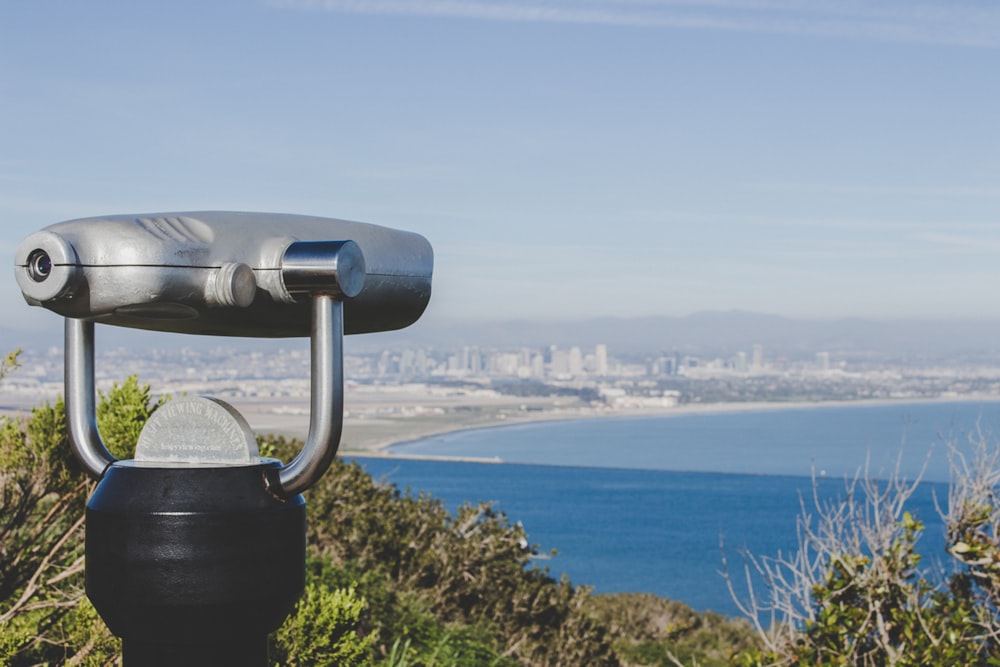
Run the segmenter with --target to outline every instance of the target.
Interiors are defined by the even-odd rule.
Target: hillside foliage
[[[271,639],[271,662],[276,665],[351,665],[381,667],[616,665],[675,665],[680,655],[706,667],[726,664],[733,649],[751,637],[748,625],[719,618],[705,621],[678,602],[665,614],[660,600],[596,595],[536,566],[526,532],[488,504],[468,504],[451,513],[434,497],[410,494],[373,479],[357,465],[337,461],[320,483],[306,494],[309,517],[307,587],[293,614]],[[111,635],[84,594],[83,508],[95,485],[82,474],[66,440],[65,409],[62,399],[0,424],[0,665],[120,665],[120,641]],[[129,458],[144,421],[163,403],[133,376],[101,395],[97,421],[105,441],[117,457]],[[302,444],[278,438],[260,438],[261,452],[288,460]],[[626,611],[640,614],[647,605],[647,619],[659,619],[669,625],[661,630],[650,620],[641,632],[631,633],[632,624],[619,618]],[[741,639],[726,645],[704,628],[726,626]],[[0,376],[17,366],[15,353],[0,368]]]
[[[884,481],[861,475],[848,482],[842,499],[825,503],[815,499],[811,511],[804,511],[799,521],[799,550],[786,556],[746,558],[748,581],[759,574],[766,589],[743,597],[743,612],[755,622],[763,648],[744,652],[737,662],[745,667],[769,665],[843,665],[916,667],[926,665],[1000,665],[1000,501],[1000,448],[978,434],[967,448],[952,447],[952,477],[948,498],[938,500],[946,529],[946,552],[925,560],[917,547],[926,525],[906,507],[918,481],[905,481],[897,474]]]
[[[308,583],[294,613],[272,637],[270,659],[275,665],[349,665],[379,667],[622,665],[721,667],[779,665],[1000,665],[1000,451],[981,437],[965,455],[953,450],[953,478],[948,499],[940,499],[947,529],[946,567],[926,566],[917,548],[925,524],[906,507],[916,483],[893,477],[885,482],[858,476],[837,502],[819,502],[801,517],[799,550],[789,555],[746,557],[747,580],[766,583],[740,599],[750,623],[710,614],[696,614],[682,604],[647,595],[596,595],[537,566],[526,530],[487,504],[466,504],[453,513],[431,496],[410,494],[371,478],[360,466],[338,461],[308,496]],[[0,665],[120,665],[120,642],[109,633],[83,592],[83,508],[94,485],[84,477],[68,448],[63,401],[0,423]],[[132,376],[102,395],[98,415],[100,430],[117,456],[128,457],[144,422],[162,403]],[[302,443],[261,437],[261,453],[289,460]],[[16,352],[0,362],[0,378],[17,366]]]

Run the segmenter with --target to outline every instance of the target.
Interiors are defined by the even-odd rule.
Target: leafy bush
[[[139,385],[137,376],[131,375],[120,386],[115,382],[107,395],[99,391],[99,401],[96,411],[97,424],[103,440],[110,453],[119,459],[129,459],[134,456],[136,444],[143,427],[153,412],[169,399],[161,396],[156,402],[152,402],[150,385]]]
[[[349,571],[381,573],[386,592],[400,600],[413,596],[447,627],[477,627],[492,651],[530,665],[618,665],[606,628],[588,615],[589,591],[555,579],[531,564],[532,549],[524,548],[527,538],[522,527],[510,524],[505,516],[486,504],[463,506],[452,516],[439,501],[425,495],[414,496],[400,492],[396,487],[378,484],[359,466],[336,461],[322,482],[306,494],[309,516],[308,541],[314,553]],[[378,650],[387,656],[397,637],[407,638],[408,627],[396,624],[390,616],[389,621],[371,621],[373,630],[379,630]],[[295,443],[274,442],[274,452],[286,459]],[[411,648],[416,648],[418,638],[412,638]]]
[[[116,644],[83,595],[83,508],[94,485],[84,478],[66,440],[65,409],[61,399],[53,405],[46,404],[34,410],[30,418],[5,420],[0,428],[0,604],[0,654],[5,664],[16,665],[64,662],[75,657],[81,660],[88,657],[102,663],[112,659],[117,651]]]
[[[350,667],[361,664],[372,638],[360,638],[355,630],[360,615],[365,606],[364,600],[359,598],[353,588],[342,588],[330,589],[321,583],[309,582],[293,613],[275,635],[270,660],[277,665],[335,665]]]
[[[609,628],[610,634],[615,637],[614,648],[621,659],[629,664],[655,666],[673,666],[677,664],[696,664],[702,667],[721,667],[728,664],[736,652],[756,647],[757,643],[751,626],[743,619],[734,619],[710,612],[699,614],[683,603],[643,593],[627,594],[607,594],[594,596],[591,607],[591,614]]]
[[[925,526],[905,508],[916,484],[895,476],[885,482],[859,476],[848,484],[844,501],[816,504],[816,515],[804,513],[799,522],[799,551],[788,557],[748,557],[748,571],[762,575],[767,587],[766,597],[751,593],[742,603],[744,612],[755,625],[765,648],[740,655],[740,665],[1000,665],[1000,543],[997,531],[1000,509],[996,496],[1000,479],[1000,449],[981,438],[974,444],[971,461],[953,449],[952,480],[945,519],[951,568],[945,571],[922,568],[916,546]]]

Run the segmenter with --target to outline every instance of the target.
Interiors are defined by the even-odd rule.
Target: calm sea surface
[[[520,521],[542,553],[557,549],[555,558],[537,561],[557,576],[566,572],[575,584],[594,586],[596,592],[644,591],[683,601],[700,610],[737,614],[721,573],[723,547],[731,564],[741,568],[740,550],[767,555],[794,550],[801,494],[811,494],[811,471],[826,475],[819,482],[820,495],[831,499],[844,491],[843,479],[866,465],[873,474],[886,473],[896,465],[911,479],[926,465],[925,480],[912,502],[911,510],[928,525],[921,547],[928,562],[941,559],[943,537],[933,498],[947,499],[947,440],[966,441],[971,432],[1000,432],[1000,403],[967,402],[845,406],[659,417],[597,419],[526,424],[453,433],[395,447],[397,453],[444,456],[498,458],[511,465],[408,460],[357,459],[373,475],[414,491],[426,490],[453,508],[467,501],[493,501],[512,521]]]

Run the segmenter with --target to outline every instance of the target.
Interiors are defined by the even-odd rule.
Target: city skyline
[[[898,361],[836,355],[821,349],[798,359],[766,351],[760,343],[725,357],[672,353],[619,357],[601,343],[590,349],[582,346],[506,349],[465,346],[455,349],[400,348],[392,351],[348,353],[344,359],[346,393],[352,418],[379,418],[391,414],[406,417],[433,414],[439,417],[463,411],[483,415],[502,403],[522,418],[537,410],[605,415],[616,410],[660,410],[700,404],[807,404],[828,401],[907,400],[995,400],[1000,394],[1000,362],[985,364]],[[310,395],[309,351],[299,348],[242,351],[223,346],[212,350],[178,349],[131,350],[122,347],[97,356],[97,383],[103,393],[130,375],[149,385],[154,395],[209,395],[245,406],[263,419],[268,415],[285,415],[301,428]],[[61,350],[25,351],[19,369],[0,386],[0,413],[15,414],[54,399],[63,393]]]
[[[43,1],[0,9],[0,250],[8,262],[24,235],[60,220],[110,213],[216,209],[284,211],[360,220],[420,232],[435,247],[434,295],[425,318],[432,322],[684,315],[705,310],[742,309],[804,318],[1000,318],[992,293],[1000,280],[1000,137],[993,127],[1000,111],[1000,89],[993,76],[1000,59],[1000,10],[989,3],[765,3],[482,0],[467,3],[302,1],[114,4]],[[27,334],[56,325],[56,318],[24,305],[11,278],[0,283],[0,307],[15,314],[8,325]]]

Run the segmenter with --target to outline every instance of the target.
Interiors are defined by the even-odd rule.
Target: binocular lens
[[[28,272],[30,276],[34,281],[39,282],[46,280],[51,273],[52,269],[52,261],[48,253],[40,249],[32,252],[29,257],[28,264]]]

